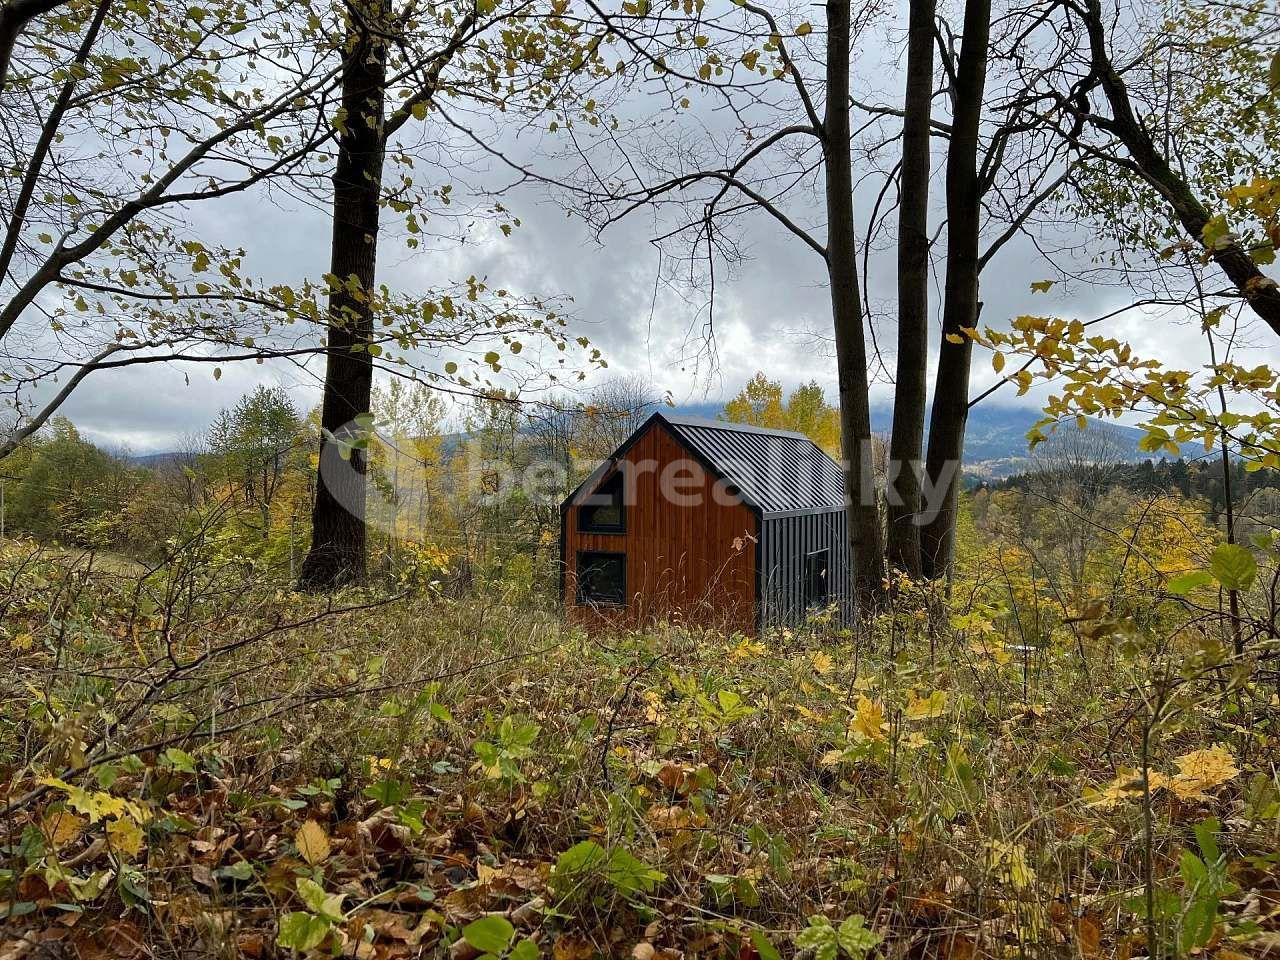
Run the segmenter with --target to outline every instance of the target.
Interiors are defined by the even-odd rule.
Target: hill
[[[1040,412],[1034,408],[1008,405],[980,405],[971,411],[967,427],[965,450],[965,472],[971,476],[990,480],[1006,478],[1026,471],[1032,467],[1026,433],[1040,417]],[[1087,429],[1101,434],[1112,442],[1117,455],[1134,463],[1147,459],[1136,447],[1143,432],[1132,427],[1091,419]],[[709,402],[678,406],[675,411],[685,415],[717,418],[723,409],[723,404]],[[891,431],[892,407],[887,404],[872,408],[872,428],[875,433],[887,436]],[[1074,426],[1067,426],[1062,431],[1075,431]]]

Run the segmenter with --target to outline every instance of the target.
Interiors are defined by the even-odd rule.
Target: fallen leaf
[[[1081,955],[1085,957],[1090,957],[1099,955],[1101,939],[1101,931],[1097,923],[1088,917],[1082,917],[1077,920],[1075,929],[1076,939]]]
[[[323,826],[313,820],[308,820],[299,829],[295,835],[294,840],[300,854],[309,865],[314,866],[323,862],[328,858],[331,848],[329,837]]]

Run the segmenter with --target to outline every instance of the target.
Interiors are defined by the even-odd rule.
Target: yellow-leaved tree
[[[839,410],[827,401],[822,387],[815,381],[800,385],[784,398],[782,382],[770,379],[762,372],[757,372],[737,395],[726,404],[721,416],[728,421],[803,433],[831,456],[838,459],[840,455]]]

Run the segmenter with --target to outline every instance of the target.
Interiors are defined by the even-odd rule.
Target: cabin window
[[[804,601],[806,607],[819,607],[827,605],[830,596],[829,579],[829,550],[821,550],[806,554],[804,568]]]
[[[582,605],[601,605],[620,606],[626,604],[626,557],[624,553],[614,552],[580,551],[578,555],[577,572],[577,604]]]
[[[590,495],[583,500],[578,512],[578,527],[581,532],[596,533],[623,533],[625,529],[625,518],[623,498],[624,478],[620,471],[615,473],[603,483]]]

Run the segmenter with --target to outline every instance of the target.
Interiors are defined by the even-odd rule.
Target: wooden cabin
[[[657,619],[673,619],[754,633],[766,627],[798,623],[814,610],[834,606],[847,616],[850,600],[845,478],[839,466],[804,435],[728,422],[683,417],[659,412],[651,416],[563,502],[561,509],[561,591],[568,620],[592,627],[633,626]]]

